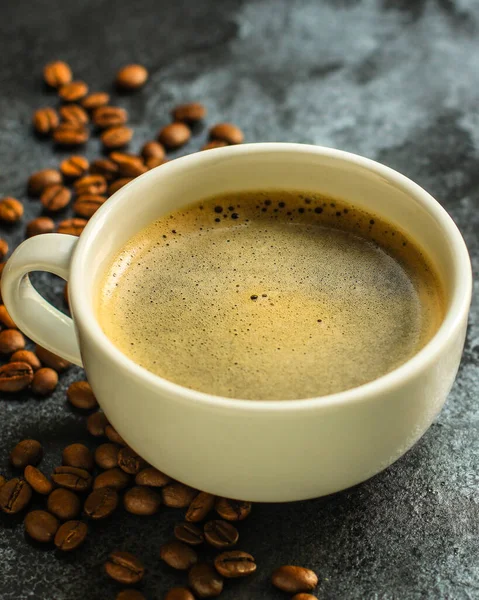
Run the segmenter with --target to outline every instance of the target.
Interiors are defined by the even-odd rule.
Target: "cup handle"
[[[55,308],[38,293],[31,283],[28,274],[33,271],[43,271],[55,274],[63,279],[68,280],[72,255],[78,241],[78,237],[64,234],[41,234],[26,240],[17,248],[8,261],[2,273],[1,286],[3,300],[9,314],[20,329],[31,339],[57,355],[77,365],[82,366],[80,351],[72,319]]]

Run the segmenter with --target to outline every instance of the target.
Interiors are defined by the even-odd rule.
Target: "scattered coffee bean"
[[[119,170],[118,165],[111,160],[107,158],[99,158],[92,162],[90,170],[91,173],[101,175],[105,178],[106,181],[110,182],[118,176]]]
[[[63,122],[55,129],[52,136],[55,143],[61,146],[78,146],[84,144],[89,138],[89,131],[84,126],[69,122]]]
[[[46,349],[38,345],[35,348],[35,353],[41,362],[45,365],[52,368],[59,373],[60,373],[68,369],[72,364],[65,359],[58,356]]]
[[[178,588],[173,588],[168,591],[164,597],[164,600],[195,600],[194,596],[188,589],[183,587],[182,588],[176,587]]]
[[[204,537],[209,544],[217,548],[222,549],[229,548],[235,545],[239,539],[239,531],[230,523],[220,520],[214,520],[206,523],[204,527]]]
[[[127,589],[118,593],[116,597],[116,600],[146,600],[144,595],[140,592],[137,590],[131,589]]]
[[[68,64],[62,61],[56,61],[46,64],[43,70],[44,81],[51,87],[58,88],[71,82],[72,78],[72,73]]]
[[[165,158],[165,150],[162,144],[156,141],[148,141],[143,145],[140,153],[142,157],[145,161],[152,158],[163,159]]]
[[[146,486],[135,486],[126,491],[123,500],[125,509],[129,512],[136,515],[147,516],[153,515],[158,511],[161,504],[161,495]]]
[[[52,490],[52,484],[46,476],[37,468],[31,465],[27,465],[25,468],[24,473],[25,480],[27,481],[34,491],[42,495],[48,495]]]
[[[93,486],[94,489],[100,489],[105,487],[109,487],[118,491],[123,490],[130,482],[130,476],[120,469],[116,467],[115,468],[109,469],[100,474],[95,478]]]
[[[105,179],[102,175],[94,174],[96,175],[87,175],[75,181],[74,186],[75,191],[78,196],[86,194],[94,195],[101,194],[105,193],[107,189],[107,183]]]
[[[71,179],[76,179],[85,175],[88,170],[89,166],[89,161],[85,157],[77,155],[73,155],[63,160],[60,165],[60,171],[66,178]]]
[[[116,126],[124,125],[128,120],[128,114],[126,110],[122,108],[114,106],[103,106],[93,110],[92,120],[95,125],[100,128],[103,129]]]
[[[59,89],[58,94],[60,98],[66,102],[75,102],[80,100],[88,94],[88,86],[84,81],[78,80],[76,81],[72,81],[63,85]]]
[[[23,362],[29,364],[32,368],[35,371],[41,368],[41,364],[37,356],[32,352],[28,350],[17,350],[10,358],[10,362]]]
[[[27,465],[37,465],[41,460],[43,456],[43,449],[41,444],[37,440],[29,439],[25,439],[18,443],[13,449],[10,454],[10,461],[14,468],[18,468],[23,470]]]
[[[134,584],[139,582],[143,577],[145,569],[143,565],[139,559],[131,553],[122,551],[113,551],[109,556],[105,564],[105,571],[111,578],[123,584]]]
[[[75,518],[80,514],[81,508],[81,503],[79,497],[69,489],[59,488],[52,491],[48,497],[47,503],[47,507],[49,511],[62,521],[67,521]]]
[[[185,520],[191,522],[198,522],[203,521],[208,514],[213,508],[215,503],[215,496],[211,494],[204,492],[200,492],[193,500],[190,504],[186,513]]]
[[[48,543],[52,541],[59,527],[60,523],[54,516],[47,512],[42,510],[35,510],[28,513],[25,518],[24,524],[26,533],[33,539],[38,542],[44,543]]]
[[[120,177],[136,177],[144,173],[148,170],[141,157],[134,155],[118,152],[112,152],[110,155],[110,159],[118,165]]]
[[[59,233],[77,236],[81,235],[82,232],[86,225],[88,221],[84,219],[80,218],[70,218],[72,219],[67,219],[59,223],[57,230],[58,234]]]
[[[128,178],[121,178],[115,181],[109,185],[108,189],[108,193],[110,196],[120,189],[125,185],[131,182],[135,178],[131,177],[126,177]]]
[[[134,90],[143,86],[146,82],[148,78],[148,71],[144,66],[137,64],[130,64],[120,69],[116,76],[116,82],[117,86],[125,90]]]
[[[201,563],[193,566],[188,573],[188,578],[189,584],[195,595],[201,598],[206,598],[219,596],[223,589],[223,579],[213,567],[205,563]]]
[[[0,489],[0,509],[4,512],[10,514],[16,514],[25,508],[30,501],[32,494],[32,489],[27,482],[19,478],[13,478],[5,483]]]
[[[111,515],[116,509],[118,505],[119,499],[117,492],[113,489],[108,487],[99,488],[92,491],[87,498],[84,505],[85,514],[90,518],[96,520],[105,518]]]
[[[212,149],[228,146],[228,143],[222,140],[211,140],[201,147],[201,151]]]
[[[197,563],[198,559],[197,553],[195,551],[192,547],[178,540],[173,540],[162,545],[160,549],[160,558],[171,567],[178,570],[187,570]]]
[[[173,149],[179,148],[188,142],[191,136],[191,132],[188,126],[181,122],[174,122],[162,128],[158,135],[158,141],[168,148]]]
[[[7,328],[11,329],[15,329],[16,325],[4,305],[0,305],[0,322]],[[22,353],[22,350],[18,351]]]
[[[185,522],[176,525],[174,529],[174,534],[177,539],[183,542],[193,546],[202,544],[204,540],[204,536],[200,529],[191,523]]]
[[[254,557],[248,553],[237,550],[225,552],[216,557],[214,562],[216,570],[224,577],[229,578],[236,578],[250,575],[256,571],[256,565]]]
[[[194,489],[179,482],[173,482],[162,488],[162,495],[164,504],[169,507],[176,508],[186,508],[192,501],[198,492]]]
[[[79,547],[84,541],[88,532],[87,524],[77,520],[71,520],[62,524],[59,528],[54,539],[55,546],[62,551],[72,551]]]
[[[95,213],[103,204],[107,199],[106,197],[101,195],[88,194],[84,194],[79,196],[73,205],[74,212],[78,215],[87,219],[91,218]]]
[[[0,475],[0,488],[7,482],[6,478],[4,476]]]
[[[3,260],[8,253],[9,249],[9,247],[8,243],[5,239],[1,238],[0,239],[0,260]]]
[[[17,392],[22,390],[29,386],[32,381],[34,376],[32,367],[27,362],[11,362],[0,367],[0,391],[5,392]]]
[[[47,367],[43,367],[45,368],[41,368],[34,373],[32,384],[32,391],[35,395],[42,396],[48,396],[53,393],[58,383],[58,375],[56,371]]]
[[[62,183],[62,174],[58,170],[52,169],[43,169],[32,174],[28,180],[28,193],[33,196],[39,197],[46,187],[48,186]]]
[[[108,104],[110,100],[110,95],[105,92],[97,92],[89,94],[80,101],[82,106],[87,110],[94,110],[100,107],[104,106]]]
[[[236,144],[241,144],[244,139],[244,135],[240,128],[230,123],[220,123],[213,126],[210,130],[210,138],[216,140],[221,140],[231,145]]]
[[[216,502],[215,509],[218,514],[224,519],[228,521],[240,521],[246,518],[250,514],[252,506],[250,502],[241,501],[223,498],[219,498]]]
[[[202,103],[195,102],[188,103],[179,105],[173,109],[172,113],[172,117],[174,121],[184,122],[191,124],[198,122],[205,118],[207,112],[206,108]]]
[[[145,461],[129,447],[123,447],[118,454],[118,465],[121,469],[127,473],[132,475],[136,475],[140,470],[146,466]]]
[[[100,437],[105,435],[105,427],[109,424],[108,420],[106,416],[102,411],[99,411],[90,415],[87,420],[87,429],[90,434],[96,437]],[[115,463],[116,465],[116,458]]]
[[[172,479],[160,471],[153,467],[147,467],[138,473],[135,478],[135,483],[138,485],[143,485],[153,487],[162,487],[168,484]]]
[[[70,403],[76,408],[84,410],[90,410],[97,407],[97,402],[89,383],[85,381],[79,381],[71,384],[67,391],[67,396]]]
[[[292,598],[292,600],[316,600],[318,599],[314,596],[308,593],[298,593],[300,594],[295,594]]]
[[[67,206],[71,199],[71,191],[63,185],[58,184],[56,185],[48,186],[43,192],[40,198],[41,202],[47,211],[54,212],[61,210]]]
[[[74,467],[90,471],[94,468],[94,461],[92,453],[84,444],[79,443],[75,443],[68,446],[63,450],[62,457],[62,465]]]
[[[272,582],[274,586],[285,592],[293,594],[300,592],[307,592],[312,590],[318,583],[318,577],[312,570],[297,566],[285,565],[275,570],[272,575]]]
[[[59,122],[59,118],[58,114],[56,110],[50,107],[47,107],[36,110],[34,113],[32,121],[33,122],[33,126],[36,132],[42,135],[48,135],[58,126]]]
[[[115,428],[110,424],[109,424],[105,426],[105,434],[106,436],[111,442],[119,444],[124,446],[126,443],[123,438],[119,435]]]
[[[8,355],[13,353],[19,350],[24,349],[25,345],[25,339],[22,333],[15,329],[7,329],[0,332],[0,354]]]
[[[59,110],[61,118],[66,122],[75,124],[79,126],[83,126],[88,124],[90,119],[86,111],[80,105],[76,104],[69,104],[62,106]]]
[[[154,158],[154,157],[146,160],[145,165],[148,171],[149,170],[150,170],[157,167],[169,162],[167,159],[161,158]]]
[[[100,137],[104,147],[110,149],[120,148],[128,144],[131,140],[133,136],[133,131],[131,128],[124,126],[115,126],[104,130]]]
[[[0,200],[0,221],[7,223],[14,223],[20,220],[23,215],[24,209],[22,203],[16,199],[12,197],[5,197]]]
[[[52,481],[61,487],[63,487],[72,491],[81,492],[87,491],[91,487],[92,479],[88,471],[80,468],[65,466],[56,467],[52,476]]]
[[[51,233],[54,231],[55,227],[54,221],[49,217],[37,217],[28,223],[26,230],[26,237],[32,237],[36,235],[47,233]]]
[[[104,443],[97,447],[94,454],[95,461],[98,466],[103,469],[110,469],[116,467],[118,464],[118,454],[121,448],[122,447],[118,445],[113,443]]]

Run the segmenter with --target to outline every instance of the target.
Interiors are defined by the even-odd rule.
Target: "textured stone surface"
[[[320,579],[318,596],[323,599],[466,599],[479,598],[479,420],[477,408],[479,381],[479,304],[477,299],[479,255],[479,6],[477,0],[187,0],[172,3],[161,0],[64,2],[17,0],[2,4],[0,80],[0,195],[14,195],[25,201],[27,215],[21,225],[0,232],[13,245],[21,240],[26,221],[40,213],[39,202],[25,198],[25,180],[30,171],[56,165],[65,154],[32,137],[29,125],[33,109],[54,103],[54,95],[42,88],[40,73],[44,63],[59,57],[70,62],[77,77],[87,80],[92,90],[103,90],[119,66],[136,60],[151,68],[151,81],[139,94],[114,99],[129,110],[135,131],[133,150],[169,121],[168,111],[177,101],[204,100],[209,107],[209,123],[229,119],[243,126],[248,141],[300,141],[339,147],[380,160],[412,177],[438,198],[460,226],[472,255],[476,290],[465,353],[458,378],[442,414],[421,441],[402,460],[365,484],[328,498],[290,505],[256,505],[250,518],[240,525],[241,548],[255,554],[259,571],[247,581],[227,582],[224,599],[282,599],[269,583],[269,573],[281,563],[296,563],[316,569]],[[102,573],[102,563],[110,550],[119,548],[138,553],[148,570],[142,587],[148,599],[161,598],[168,586],[183,584],[183,577],[159,562],[158,549],[181,516],[170,509],[148,519],[121,513],[107,522],[91,524],[92,536],[74,555],[63,556],[24,540],[22,519],[0,515],[0,597],[4,599],[72,600],[114,598],[119,588]],[[44,442],[46,456],[41,465],[47,472],[60,463],[62,447],[73,441],[89,443],[83,418],[66,405],[65,388],[82,373],[76,369],[63,376],[55,395],[47,400],[2,398],[0,405],[0,473],[9,474],[8,451],[20,439],[31,436]],[[36,279],[46,297],[62,306],[60,282],[44,275]],[[193,151],[201,146],[207,133],[201,130],[184,150]],[[87,147],[90,158],[98,153],[97,141]]]

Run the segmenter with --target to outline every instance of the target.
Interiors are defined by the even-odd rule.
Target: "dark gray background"
[[[21,225],[0,232],[13,245],[21,241],[26,221],[40,213],[39,202],[26,198],[25,183],[29,172],[57,164],[62,156],[49,143],[36,140],[29,129],[33,109],[54,104],[56,96],[42,87],[41,70],[44,63],[57,57],[69,61],[77,78],[84,78],[93,90],[109,89],[117,67],[135,60],[150,68],[151,80],[139,94],[114,99],[129,110],[135,133],[133,151],[168,121],[168,112],[175,103],[197,99],[208,104],[210,123],[227,119],[242,125],[248,141],[297,141],[333,146],[362,154],[390,165],[416,180],[440,200],[460,226],[472,255],[477,288],[479,253],[479,4],[477,0],[177,0],[173,2],[154,0],[82,0],[67,2],[17,0],[2,3],[0,34],[0,196],[10,194],[25,201],[26,215]],[[479,341],[479,305],[475,296],[465,352],[458,379],[441,415],[416,447],[389,469],[361,486],[327,498],[297,504],[256,505],[250,519],[241,525],[241,548],[254,553],[260,566],[255,577],[226,585],[224,599],[278,599],[285,597],[270,586],[269,573],[283,562],[314,567],[320,578],[318,596],[323,599],[479,599],[479,419],[477,409]],[[149,599],[161,598],[168,587],[184,580],[159,562],[158,549],[180,517],[175,511],[163,511],[149,520],[118,513],[111,521],[96,525],[86,545],[72,556],[60,556],[51,549],[38,548],[24,539],[22,518],[0,517],[0,598],[61,600],[113,598],[119,588],[102,573],[102,564],[109,551],[117,546],[138,553],[149,570],[141,587]],[[60,462],[61,450],[70,441],[88,441],[84,418],[65,405],[65,390],[70,382],[83,376],[76,368],[63,377],[55,395],[47,400],[3,398],[0,404],[0,472],[10,475],[7,452],[18,440],[30,436],[43,441],[47,454],[42,464],[47,472]],[[41,276],[42,291],[60,305],[61,284]],[[186,153],[198,149],[207,137],[203,129],[185,149]],[[88,145],[90,159],[98,154],[97,142]]]

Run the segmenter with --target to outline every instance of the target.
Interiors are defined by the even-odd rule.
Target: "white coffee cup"
[[[327,495],[366,480],[398,459],[423,435],[444,404],[455,377],[463,349],[472,284],[470,260],[462,236],[444,209],[423,189],[394,170],[370,160],[333,149],[297,144],[270,143],[245,145],[211,150],[176,159],[143,175],[115,193],[91,219],[80,238],[57,234],[38,235],[23,242],[8,261],[2,276],[2,294],[9,313],[26,335],[46,348],[84,368],[96,396],[108,418],[128,444],[154,466],[188,485],[223,496],[254,501],[289,501]],[[365,385],[326,397],[288,401],[252,401],[223,398],[188,389],[154,375],[127,358],[104,334],[94,312],[99,281],[110,260],[134,234],[167,212],[214,194],[270,188],[315,191],[347,200],[384,218],[408,233],[433,260],[446,290],[447,312],[439,331],[422,350],[394,371]],[[72,320],[56,310],[35,291],[27,277],[30,271],[48,271],[68,280]]]

